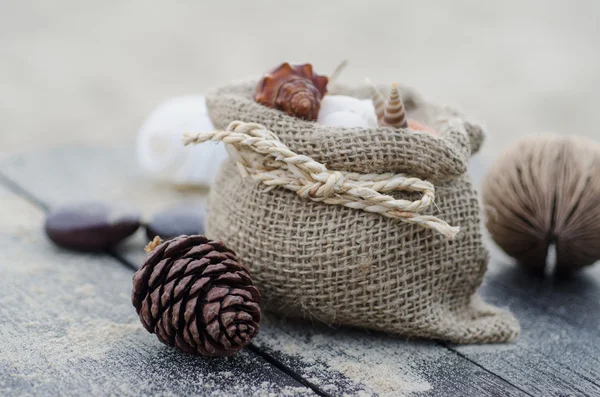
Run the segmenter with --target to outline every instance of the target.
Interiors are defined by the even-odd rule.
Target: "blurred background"
[[[328,75],[343,58],[351,62],[340,80],[361,81],[366,77],[381,83],[396,81],[415,87],[426,99],[456,107],[488,126],[489,138],[482,154],[492,156],[519,137],[547,132],[585,135],[600,139],[597,117],[600,100],[600,1],[418,1],[309,1],[297,2],[233,0],[216,2],[149,1],[4,1],[0,8],[0,152],[22,152],[73,143],[112,145],[131,144],[145,117],[162,101],[178,95],[201,93],[230,80],[260,75],[285,60],[313,63],[317,72]]]

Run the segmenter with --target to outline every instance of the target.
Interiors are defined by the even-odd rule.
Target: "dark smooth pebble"
[[[204,234],[205,209],[202,205],[196,204],[183,203],[154,214],[150,221],[146,226],[146,233],[149,240],[152,240],[155,236],[159,236],[163,240],[168,240],[181,235],[187,235]]]
[[[57,245],[74,250],[85,251],[100,251],[111,248],[131,235],[139,228],[141,222],[139,213],[132,209],[122,205],[111,205],[99,202],[86,202],[63,207],[50,212],[46,219],[45,230],[49,238]]]

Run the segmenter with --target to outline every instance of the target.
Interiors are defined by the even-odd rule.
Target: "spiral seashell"
[[[383,125],[391,126],[397,128],[406,128],[408,125],[403,103],[399,93],[398,84],[394,83],[392,86],[389,97],[384,110],[383,121]]]
[[[368,79],[365,79],[366,83],[371,87],[372,93],[372,100],[376,115],[379,122],[383,119],[385,106],[385,100],[383,96],[372,81]]]
[[[254,100],[262,105],[280,110],[291,116],[313,121],[317,119],[320,106],[320,101],[327,91],[328,78],[314,73],[311,64],[307,64],[292,66],[286,62],[263,77],[258,84],[254,96]]]

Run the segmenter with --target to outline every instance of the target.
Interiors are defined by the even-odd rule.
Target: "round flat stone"
[[[183,203],[168,208],[153,215],[150,221],[146,226],[147,239],[152,240],[155,236],[159,236],[163,240],[168,240],[181,235],[187,235],[204,234],[205,209],[202,205],[194,203]]]
[[[127,206],[119,205],[111,205],[99,202],[85,202],[59,208],[50,212],[46,219],[45,226],[46,235],[56,244],[66,248],[82,251],[99,251],[111,248],[134,233],[140,227],[140,214]]]

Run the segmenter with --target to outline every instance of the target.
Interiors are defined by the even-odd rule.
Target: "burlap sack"
[[[288,316],[304,316],[330,324],[357,326],[405,336],[439,339],[457,343],[506,342],[518,336],[519,324],[510,312],[485,304],[476,294],[486,269],[488,257],[480,232],[480,210],[477,195],[466,172],[469,157],[478,150],[483,140],[482,129],[453,110],[424,103],[405,89],[403,95],[409,115],[435,128],[441,136],[383,127],[372,129],[328,127],[290,117],[279,111],[261,106],[252,100],[256,80],[223,87],[207,97],[209,115],[217,129],[226,129],[231,121],[258,122],[274,133],[293,151],[325,164],[329,170],[351,171],[363,174],[392,172],[425,179],[435,184],[435,203],[421,215],[434,215],[461,230],[453,240],[430,229],[362,210],[307,200],[279,186],[267,192],[265,184],[241,176],[233,160],[224,163],[210,193],[207,232],[209,237],[222,240],[239,254],[252,270],[252,275],[265,300],[265,308]],[[338,86],[330,87],[330,93],[368,98],[367,88]],[[395,191],[395,198],[418,199],[420,194]]]

